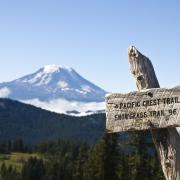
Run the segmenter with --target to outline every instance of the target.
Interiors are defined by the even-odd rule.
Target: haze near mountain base
[[[52,65],[47,65],[40,69],[34,73],[20,78],[13,81],[9,82],[0,83],[0,97],[6,97],[14,99],[43,108],[49,110],[60,113],[65,113],[75,115],[85,115],[90,114],[94,112],[99,112],[104,111],[105,106],[104,99],[106,92],[102,89],[84,78],[76,72],[73,68],[60,66],[54,64]]]

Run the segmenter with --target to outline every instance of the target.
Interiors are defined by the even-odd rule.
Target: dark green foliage
[[[85,159],[87,159],[86,157],[86,153],[85,153],[83,148],[80,148],[78,154],[78,156],[74,163],[74,169],[73,176],[74,180],[81,180],[85,179],[83,177],[84,173],[83,170],[84,170],[83,166],[85,163]]]
[[[105,126],[105,114],[100,114],[83,117],[73,117],[49,112],[29,105],[25,105],[16,101],[4,99],[0,99],[0,130],[1,134],[0,139],[0,153],[23,152],[28,152],[39,153],[42,159],[35,158],[31,158],[24,164],[21,172],[17,172],[15,168],[2,163],[0,170],[0,180],[37,180],[119,180],[164,180],[163,176],[150,134],[146,132],[130,133],[126,133],[121,135],[115,134],[106,134],[102,137]],[[28,142],[29,148],[25,147]],[[64,140],[57,140],[60,138]]]
[[[24,166],[22,170],[22,179],[25,180],[43,180],[44,176],[45,176],[45,170],[44,163],[42,159],[38,159],[35,157],[31,157],[24,165]]]
[[[98,114],[89,116],[81,117],[74,117],[55,113],[40,109],[30,105],[25,104],[15,101],[8,99],[0,99],[0,130],[1,134],[0,138],[0,142],[11,140],[23,139],[26,144],[37,144],[48,141],[53,140],[53,141],[59,139],[59,138],[69,140],[78,140],[82,142],[97,143],[99,139],[102,135],[104,131],[105,127],[105,114]]]
[[[132,180],[140,180],[138,179],[148,180],[155,179],[160,180],[164,180],[164,177],[161,170],[159,158],[158,160],[157,155],[153,145],[152,140],[148,140],[150,134],[145,131],[141,131],[139,132],[133,133],[129,133],[129,144],[134,147],[134,150],[131,155],[130,153],[128,156],[128,164],[130,169],[131,169],[129,173]]]
[[[7,140],[9,141],[0,142],[0,153],[3,154],[7,154],[11,152],[31,152],[31,148],[25,145],[24,144],[23,140],[22,139],[18,139],[13,141]]]
[[[13,180],[142,180],[164,180],[164,178],[156,154],[149,153],[148,149],[153,145],[146,142],[147,140],[143,133],[130,134],[130,138],[128,144],[134,147],[134,151],[132,153],[126,154],[120,149],[120,144],[119,138],[117,134],[106,134],[100,139],[99,143],[94,146],[92,146],[85,144],[74,142],[58,140],[57,142],[49,142],[41,144],[33,148],[33,152],[41,154],[42,160],[35,157],[30,158],[27,162],[24,163],[22,170],[19,174],[16,170],[11,167],[7,167],[3,162],[0,173],[2,180],[10,180],[13,176]]]
[[[117,176],[119,162],[121,154],[118,148],[118,142],[117,144],[118,138],[116,135],[117,134],[109,134],[105,133],[105,134],[97,145],[95,147],[93,151],[92,149],[89,153],[89,158],[87,164],[87,174],[86,172],[87,179],[92,180],[90,179],[99,180],[107,180],[111,179],[112,180],[117,180],[118,178],[118,174]]]

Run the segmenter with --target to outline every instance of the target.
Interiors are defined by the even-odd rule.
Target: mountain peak
[[[0,95],[10,98],[14,99],[40,107],[46,109],[57,112],[78,115],[74,112],[79,112],[78,116],[79,115],[88,114],[92,112],[96,112],[103,109],[104,105],[104,99],[106,92],[102,89],[84,78],[73,69],[69,67],[59,66],[60,65],[50,64],[52,65],[47,65],[41,68],[37,71],[33,73],[20,78],[10,82],[0,83]]]
[[[62,66],[54,64],[49,64],[51,65],[45,65],[43,68],[43,72],[46,73],[51,73],[58,72],[62,69],[69,70],[67,71],[72,71],[72,68],[64,66]]]
[[[10,82],[0,83],[0,89],[4,88],[9,89],[9,98],[20,100],[37,99],[43,101],[48,101],[60,99],[64,99],[69,101],[88,102],[103,102],[106,92],[102,89],[92,83],[84,78],[73,69],[69,67],[56,65],[52,63],[51,65],[47,65],[43,67],[34,73],[25,76]]]

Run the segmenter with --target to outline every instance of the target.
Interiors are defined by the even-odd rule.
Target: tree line
[[[158,158],[153,148],[152,140],[148,142],[146,132],[142,132],[140,133],[129,133],[129,135],[127,143],[129,151],[124,151],[124,147],[122,145],[118,134],[107,134],[106,132],[96,145],[91,145],[83,143],[72,141],[59,140],[55,142],[50,142],[39,144],[32,149],[24,148],[23,142],[18,141],[19,151],[37,153],[41,156],[37,157],[30,157],[23,165],[21,171],[17,171],[15,167],[2,163],[0,170],[0,180],[71,180],[152,180],[164,180],[163,173],[162,173]]]

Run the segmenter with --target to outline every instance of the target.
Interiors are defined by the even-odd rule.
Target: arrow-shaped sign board
[[[167,89],[159,88],[155,89],[151,89],[139,92],[131,92],[127,94],[111,94],[106,97],[106,117],[107,115],[106,127],[109,132],[117,132],[126,131],[143,130],[161,128],[172,127],[176,127],[180,126],[180,87],[175,87],[177,88]]]

